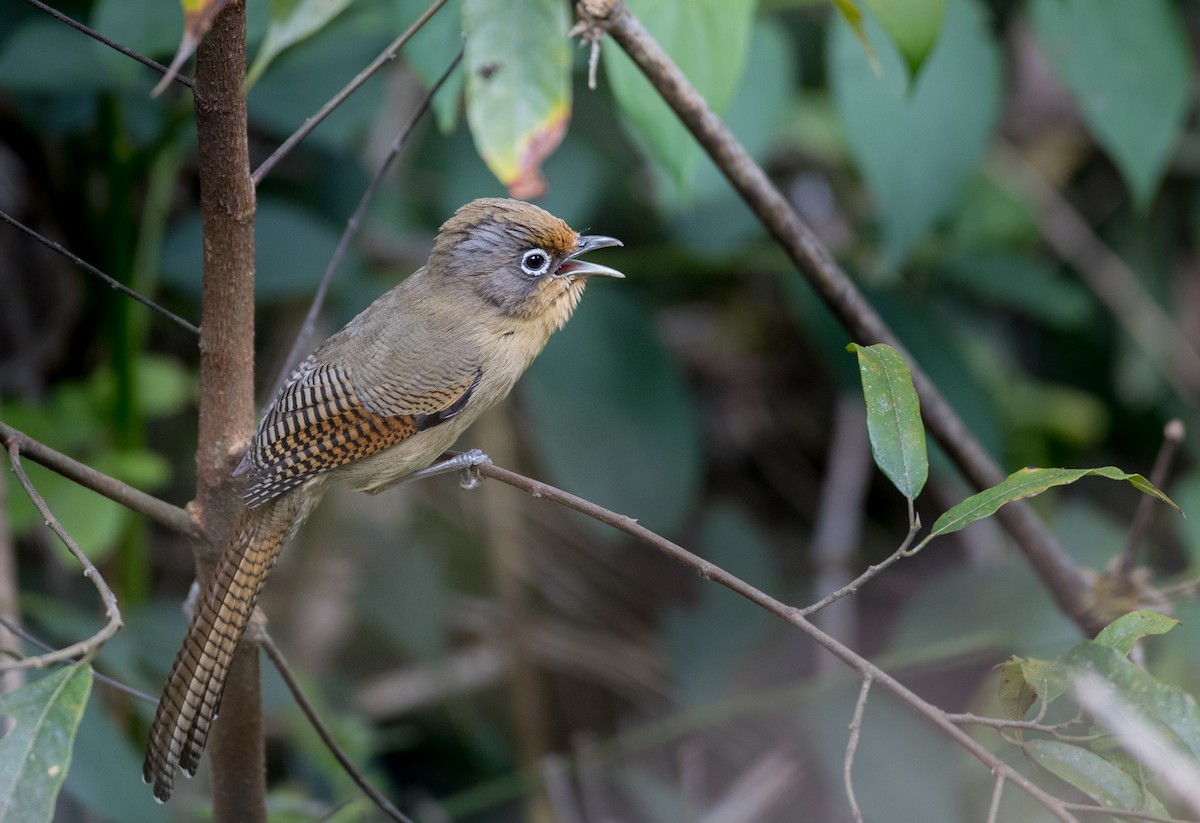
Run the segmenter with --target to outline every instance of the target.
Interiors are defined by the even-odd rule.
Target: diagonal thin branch
[[[157,704],[157,698],[151,695],[97,671],[93,670],[93,678],[98,681],[114,689],[151,705]],[[40,639],[17,624],[4,617],[0,617],[0,626],[34,646],[48,652],[54,651],[54,647]],[[79,662],[80,657],[75,657],[60,662],[65,664]]]
[[[277,377],[270,396],[275,396],[309,344],[318,318],[334,275],[353,237],[357,234],[366,211],[389,169],[421,117],[428,111],[434,97],[461,61],[465,50],[461,46],[444,72],[424,96],[409,119],[395,137],[384,160],[368,185],[347,224],[329,261],[302,325]]]
[[[1151,499],[1141,499],[1135,512],[1124,549],[1115,570],[1115,576],[1118,581],[1125,581],[1134,570],[1141,545],[1153,520],[1155,509]],[[1180,418],[1173,418],[1165,424],[1163,431],[1163,440],[1149,475],[1149,480],[1156,488],[1165,489],[1167,478],[1179,448],[1186,435],[1186,426]]]
[[[799,610],[800,616],[807,616],[822,609],[846,596],[854,593],[864,584],[901,559],[910,556],[910,547],[920,528],[921,524],[919,518],[914,516],[910,529],[900,546],[893,554],[879,563],[872,565],[865,571],[852,581],[818,601]]]
[[[383,66],[394,59],[400,50],[448,0],[434,0],[428,8],[411,24],[409,28],[380,53],[372,62],[350,81],[347,85],[325,104],[267,158],[251,175],[252,182],[256,187],[269,172],[318,125]]]
[[[723,586],[798,629],[862,676],[882,686],[906,704],[920,717],[992,770],[1023,790],[1063,823],[1078,823],[1062,801],[1045,791],[994,754],[948,719],[945,712],[926,701],[883,670],[819,629],[802,615],[799,609],[787,605],[719,567],[643,526],[634,519],[617,513],[570,493],[488,462],[474,469],[478,474],[524,490],[537,499],[544,499],[581,513],[630,535],[671,559],[693,570],[702,578]]]
[[[169,528],[186,536],[196,538],[200,536],[200,530],[187,511],[132,487],[110,476],[106,475],[51,448],[0,421],[0,444],[10,449],[15,446],[20,453],[37,463]]]
[[[122,619],[115,595],[98,570],[53,514],[29,479],[22,465],[20,447],[15,443],[10,442],[7,448],[12,471],[47,525],[83,567],[85,577],[91,580],[98,592],[105,607],[107,623],[91,637],[61,649],[41,655],[6,661],[0,660],[0,671],[19,669],[40,668],[56,663],[71,660],[81,655],[88,659],[122,627]]]
[[[414,823],[411,819],[398,810],[385,796],[368,781],[366,777],[354,764],[335,740],[314,706],[306,697],[286,660],[266,630],[261,630],[258,635],[259,644],[284,681],[300,709],[331,753],[346,772],[377,807],[390,818],[401,823]]]
[[[198,327],[151,300],[147,298],[65,249],[62,245],[43,236],[31,228],[26,226],[0,209],[0,220],[16,228],[53,251],[59,254],[107,284],[111,288],[121,292],[194,334],[199,334]]]
[[[167,67],[152,59],[142,55],[108,38],[96,31],[38,0],[25,0],[28,4],[48,14],[61,22],[111,48],[163,74],[167,73]],[[188,87],[192,86],[192,79],[176,75],[174,78],[176,82]]]

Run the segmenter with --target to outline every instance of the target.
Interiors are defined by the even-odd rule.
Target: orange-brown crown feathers
[[[575,260],[576,256],[591,249],[620,244],[610,237],[582,238],[563,221],[531,203],[502,198],[483,198],[465,204],[442,226],[429,260],[429,275],[465,278],[473,292],[505,316],[546,323],[548,332],[565,324],[581,297],[588,275],[620,277],[620,272]]]

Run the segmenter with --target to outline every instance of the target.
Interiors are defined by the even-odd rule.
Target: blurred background
[[[1171,417],[1195,430],[1200,389],[1200,151],[1193,66],[1200,7],[1195,1],[951,0],[910,38],[865,8],[868,49],[828,2],[630,2],[887,320],[1001,467],[1103,465],[1148,473]],[[848,821],[840,771],[859,680],[783,623],[611,529],[492,481],[465,492],[448,476],[370,496],[332,493],[285,553],[261,601],[274,636],[342,743],[386,792],[419,821]],[[627,281],[597,283],[504,406],[476,424],[460,444],[483,447],[495,461],[629,516],[790,604],[808,604],[891,553],[907,533],[906,502],[871,465],[852,343],[707,159],[694,149],[608,42],[594,91],[587,88],[587,49],[569,49],[569,130],[542,170],[547,189],[536,201],[580,230],[620,237],[626,247],[594,258],[625,271]],[[19,2],[0,4],[0,208],[191,321],[199,321],[201,238],[191,95],[173,90],[151,100],[154,73]],[[54,448],[181,506],[194,490],[196,340],[7,226],[0,229],[0,419]],[[1081,639],[1002,532],[988,522],[935,542],[819,616],[820,624],[942,708],[996,714],[996,665],[1012,654],[1055,656]],[[264,403],[345,223],[399,128],[458,47],[464,9],[451,1],[403,54],[328,119],[259,186],[257,228],[257,380]],[[439,224],[467,199],[506,193],[479,153],[489,127],[464,117],[460,71],[405,146],[334,280],[318,341],[423,262]],[[28,467],[38,488],[117,591],[127,624],[96,659],[97,670],[156,695],[185,627],[179,605],[194,573],[187,541],[40,467]],[[880,692],[868,704],[854,777],[867,820],[982,820],[994,780],[988,771]],[[251,160],[255,166],[400,32],[426,4],[412,0],[356,0],[264,66],[249,95]],[[96,685],[56,819],[92,821],[203,820],[203,779],[182,786],[169,807],[155,806],[139,780],[142,737],[153,707]],[[23,623],[55,647],[91,633],[102,620],[91,589],[5,472],[3,548]],[[267,676],[272,820],[364,820],[378,815],[330,758],[272,670]],[[1095,479],[1037,501],[1038,510],[1079,563],[1100,571],[1122,550],[1139,494]],[[1191,578],[1200,548],[1196,438],[1189,437],[1165,487],[1192,519],[1158,510],[1143,559],[1157,586]],[[177,46],[182,16],[176,4],[129,0],[61,0],[58,8],[133,49],[165,61]],[[1154,674],[1194,691],[1200,682],[1196,599],[1184,588],[1168,598],[1184,625],[1148,648]],[[934,447],[932,480],[916,506],[926,524],[972,491]],[[251,55],[263,44],[273,11],[249,2]],[[1007,792],[1000,820],[1041,820],[1024,795]]]

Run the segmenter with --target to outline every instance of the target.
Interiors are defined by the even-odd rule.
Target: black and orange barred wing
[[[395,446],[407,437],[453,418],[468,402],[482,375],[479,368],[465,366],[446,383],[444,375],[430,385],[394,386],[385,382],[366,390],[357,388],[350,369],[315,365],[311,357],[298,367],[268,410],[237,472],[249,474],[244,499],[248,506],[257,506],[310,479],[340,466]]]

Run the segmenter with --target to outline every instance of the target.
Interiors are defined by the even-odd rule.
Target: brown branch
[[[144,56],[108,38],[96,31],[38,0],[25,0],[28,4],[50,15],[59,21],[126,56],[131,58],[163,74],[167,73],[167,67],[150,58]],[[176,75],[174,80],[184,86],[192,87],[192,79]]]
[[[962,473],[978,490],[994,486],[1005,476],[914,359],[783,196],[631,11],[617,0],[585,0],[577,6],[585,21],[609,34],[633,60],[790,258],[841,323],[862,344],[887,343],[901,352],[910,367],[926,424]],[[1090,634],[1100,628],[1087,607],[1088,580],[1027,503],[1001,508],[998,518],[1026,556],[1064,614]]]
[[[194,544],[198,580],[207,581],[231,529],[239,504],[231,472],[254,424],[254,238],[255,192],[249,174],[245,89],[245,0],[232,0],[218,16],[197,50],[194,89],[204,256],[200,350],[200,387],[194,511],[207,539]],[[213,728],[209,746],[213,785],[213,812],[216,823],[266,823],[265,760],[258,647],[249,639],[238,645],[223,695],[220,715]]]
[[[997,774],[994,779],[993,790],[990,802],[987,823],[994,823],[998,818],[999,808],[1005,782],[1004,775]]]
[[[799,609],[788,606],[721,568],[646,528],[632,518],[614,512],[577,496],[493,464],[483,464],[474,469],[482,476],[497,480],[528,492],[535,498],[551,501],[583,514],[630,535],[673,560],[695,571],[701,578],[718,583],[800,630],[811,639],[861,675],[882,686],[906,704],[919,716],[979,760],[995,773],[1005,775],[1006,779],[1023,790],[1061,821],[1077,821],[1065,808],[1063,802],[1046,792],[995,755],[951,722],[942,710],[926,701],[883,670],[819,629],[802,615]]]
[[[98,570],[53,514],[28,477],[22,465],[20,448],[14,443],[9,443],[7,449],[12,470],[24,490],[42,517],[46,525],[62,542],[83,567],[84,574],[95,586],[105,607],[106,624],[91,637],[61,649],[36,656],[7,661],[0,660],[0,672],[19,669],[40,668],[81,656],[90,659],[122,626],[122,619],[115,595]]]
[[[267,158],[253,173],[251,178],[254,185],[258,184],[275,166],[281,160],[329,115],[381,68],[387,63],[394,60],[399,51],[448,0],[434,0],[428,8],[397,38],[339,92],[325,104]]]
[[[20,453],[31,460],[136,512],[144,515],[164,526],[189,537],[197,538],[201,535],[197,525],[187,511],[139,490],[73,459],[37,441],[20,431],[0,422],[0,443],[8,449],[15,445]]]
[[[307,698],[286,660],[266,630],[256,632],[259,644],[287,686],[298,706],[320,738],[344,770],[376,806],[388,817],[401,823],[414,823],[411,819],[398,810],[384,795],[369,782],[364,774],[357,768],[337,742],[313,705]]]
[[[75,255],[60,244],[42,235],[4,212],[0,210],[0,220],[12,226],[56,253],[60,255],[99,279],[111,288],[128,296],[194,334],[199,334],[199,330],[196,326],[127,286]]]

